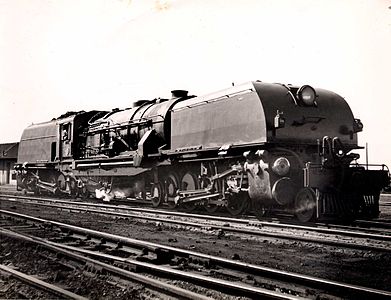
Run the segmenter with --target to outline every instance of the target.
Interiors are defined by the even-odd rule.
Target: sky
[[[107,110],[130,107],[134,100],[169,96],[172,89],[187,89],[192,94],[201,95],[229,87],[233,82],[237,84],[253,80],[301,85],[306,84],[334,91],[347,100],[356,118],[361,118],[365,129],[359,136],[359,145],[369,145],[369,161],[373,163],[387,163],[391,168],[391,96],[391,0],[176,0],[0,0],[0,143],[19,141],[24,128],[33,123],[47,121],[68,111],[91,110]],[[361,156],[365,158],[365,151],[360,151]]]

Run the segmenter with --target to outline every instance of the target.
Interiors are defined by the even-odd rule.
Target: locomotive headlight
[[[312,106],[316,105],[315,98],[316,100],[316,94],[315,89],[308,85],[303,85],[305,86],[301,86],[299,90],[297,92],[297,97],[304,105],[308,106]]]
[[[276,159],[273,164],[272,169],[274,173],[280,176],[284,176],[288,174],[290,169],[290,163],[288,159],[284,157],[279,157],[281,158]]]

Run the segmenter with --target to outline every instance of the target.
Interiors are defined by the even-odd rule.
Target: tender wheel
[[[57,178],[57,184],[58,188],[62,191],[60,192],[65,192],[66,190],[66,179],[64,175],[62,174],[60,174]]]
[[[33,177],[29,177],[24,179],[23,180],[24,184],[27,188],[27,191],[37,193],[37,191],[38,187],[36,186],[37,182],[36,179],[32,178]]]
[[[151,199],[152,205],[153,207],[157,207],[161,205],[164,199],[164,190],[162,185],[160,182],[152,185],[151,194]]]
[[[49,177],[48,182],[53,183],[51,184],[56,184],[57,186],[57,176],[55,174],[51,174]],[[58,195],[59,193],[58,187],[56,187],[53,192],[54,195]]]
[[[166,195],[167,205],[171,208],[172,208],[176,207],[175,198],[177,196],[177,192],[179,188],[179,181],[177,175],[174,173],[172,173],[168,175],[166,179]]]
[[[302,222],[307,222],[311,220],[315,217],[316,201],[316,195],[313,189],[309,188],[302,188],[297,194],[295,200],[295,214],[298,220]]]
[[[197,176],[194,174],[190,172],[188,172],[184,174],[181,180],[181,189],[184,190],[194,190],[198,189],[198,183]],[[188,212],[190,212],[196,209],[196,207],[194,203],[184,203],[180,205],[181,210]]]
[[[249,199],[247,194],[245,193],[242,193],[238,194],[232,195],[227,198],[227,204],[226,208],[231,215],[235,216],[239,215],[243,213],[247,210],[249,203]]]
[[[77,198],[78,194],[78,191],[77,182],[72,178],[69,183],[70,189],[70,194],[73,198]]]

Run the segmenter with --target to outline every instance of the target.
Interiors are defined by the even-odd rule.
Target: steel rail
[[[205,276],[173,269],[162,266],[158,266],[148,263],[106,254],[99,253],[70,246],[49,242],[49,243],[58,247],[88,255],[120,262],[132,265],[137,268],[150,271],[154,273],[162,273],[171,277],[185,280],[202,284],[202,285],[210,287],[216,287],[222,290],[228,290],[238,295],[253,297],[255,296],[270,299],[304,299],[296,296],[281,294],[268,290],[262,288],[247,286]]]
[[[88,258],[82,254],[120,262],[128,264],[138,268],[137,271],[141,268],[150,271],[155,274],[156,273],[167,275],[173,278],[181,278],[188,281],[202,284],[203,286],[216,287],[224,291],[229,291],[237,295],[246,296],[257,299],[261,297],[265,299],[298,300],[305,299],[300,297],[271,291],[261,288],[248,286],[205,276],[173,269],[162,266],[157,266],[152,264],[124,258],[107,254],[98,253],[91,251],[47,241],[41,238],[18,233],[8,230],[4,230],[0,229],[0,235],[13,236],[33,242],[62,254],[65,254],[75,259],[83,260],[103,268],[118,275],[123,275],[130,276],[126,273],[130,272],[131,280],[135,275],[137,279],[140,275],[103,263]],[[180,287],[178,292],[174,293],[187,299],[211,299],[192,292],[186,293]],[[178,288],[174,286],[169,286],[169,289]],[[74,251],[80,253],[75,255]]]
[[[333,229],[329,227],[341,228],[347,230],[354,230],[356,227],[332,224],[334,225],[319,223],[309,223],[309,225],[293,224],[291,222],[287,223],[274,223],[271,221],[262,221],[255,219],[244,219],[200,214],[161,210],[157,209],[143,208],[131,207],[124,205],[117,205],[98,203],[75,202],[75,201],[46,198],[31,197],[16,195],[0,195],[3,200],[10,201],[18,198],[30,201],[35,201],[59,203],[84,206],[96,207],[112,209],[119,209],[137,212],[156,213],[164,215],[191,217],[202,219],[236,223],[241,224],[266,226],[280,228],[286,228],[288,227],[294,229],[305,230],[323,233],[334,233],[331,231],[336,230],[342,233],[341,229]],[[362,220],[357,220],[353,223],[365,225],[365,226],[372,225],[383,228],[389,228],[389,223],[385,222]],[[370,229],[366,228],[365,231],[378,232],[384,232],[374,229]],[[320,228],[314,226],[321,226],[327,228]],[[352,231],[347,231],[346,236]],[[354,231],[352,235],[356,234]],[[279,219],[278,222],[282,222]]]
[[[180,298],[181,299],[211,300],[211,298],[192,292],[170,284],[145,276],[128,271],[81,255],[69,251],[48,243],[43,239],[36,237],[34,237],[4,229],[0,229],[0,235],[6,236],[37,244],[57,253],[59,253],[78,261],[85,263],[89,263],[95,266],[97,266],[113,274],[145,285],[150,288],[160,291],[167,295],[172,295]]]
[[[254,235],[266,237],[300,241],[323,244],[331,246],[340,246],[348,248],[363,250],[372,250],[376,251],[391,252],[390,248],[367,245],[363,245],[345,242],[328,240],[317,238],[306,237],[294,235],[290,235],[279,233],[273,233],[254,230],[245,229],[223,226],[209,224],[205,224],[192,222],[169,219],[139,215],[134,215],[125,213],[88,209],[77,207],[68,207],[60,205],[53,205],[41,203],[33,203],[34,205],[51,207],[68,210],[81,211],[100,214],[116,216],[117,217],[141,219],[157,222],[167,223],[185,226],[189,226],[199,228],[207,228],[216,230],[220,230],[242,234]],[[362,238],[370,238],[369,236],[365,236]],[[382,240],[383,235],[380,235]]]
[[[360,226],[366,227],[368,226],[372,226],[374,225],[379,228],[384,228],[391,229],[391,222],[383,221],[378,221],[360,220],[355,220],[354,223]]]
[[[4,265],[0,264],[0,272],[4,272],[9,274],[13,277],[30,285],[56,296],[67,299],[82,300],[87,300],[88,298],[83,297],[74,293],[64,289],[31,276],[15,270]]]
[[[32,200],[74,205],[92,207],[139,212],[144,212],[154,214],[158,214],[191,218],[197,218],[201,219],[241,224],[257,226],[263,226],[287,229],[292,229],[309,231],[330,234],[342,235],[346,236],[385,241],[391,241],[391,235],[383,234],[366,233],[346,230],[347,229],[355,229],[344,226],[339,226],[345,230],[328,228],[321,228],[312,226],[298,225],[294,224],[276,223],[261,221],[247,220],[234,218],[214,216],[166,211],[151,209],[137,208],[105,204],[85,203],[64,200],[48,199],[37,198]],[[148,219],[150,217],[146,217],[137,215],[129,215],[129,217],[144,219]],[[13,198],[3,199],[9,201],[17,201]],[[156,221],[169,222],[164,219],[156,219]],[[30,198],[21,198],[30,201]],[[99,213],[97,211],[91,210],[91,212]],[[325,225],[316,223],[315,225],[319,225],[323,226]],[[176,222],[174,220],[170,223]],[[57,207],[52,205],[51,205],[53,207]]]
[[[205,219],[225,222],[233,222],[245,224],[249,224],[251,221],[243,219],[239,219],[228,217],[224,217],[207,215],[184,213],[182,212],[168,211],[156,209],[148,209],[125,206],[126,205],[116,205],[96,203],[77,202],[73,201],[66,200],[62,200],[47,198],[42,198],[22,196],[16,195],[8,196],[0,195],[0,198],[7,201],[15,201],[17,198],[32,201],[40,201],[58,203],[78,205],[104,208],[113,209],[119,209],[140,212],[153,213],[157,213],[165,215],[179,216],[188,217],[196,217],[201,219]]]
[[[235,269],[236,270],[242,270],[256,275],[282,279],[287,282],[293,282],[310,285],[312,287],[320,287],[332,291],[342,291],[348,294],[353,294],[361,296],[367,299],[389,299],[391,296],[391,292],[353,285],[296,273],[283,271],[266,267],[246,263],[205,254],[164,245],[106,233],[62,223],[29,216],[7,211],[0,210],[0,214],[5,214],[19,218],[52,225],[89,236],[93,236],[101,239],[113,241],[122,245],[129,245],[136,248],[142,249],[146,248],[150,251],[156,252],[157,249],[167,251],[179,256],[188,257],[190,256],[208,260],[214,264]]]
[[[146,216],[142,215],[136,215],[125,213],[106,211],[76,207],[68,207],[60,205],[52,205],[41,203],[34,203],[34,205],[52,207],[72,211],[80,211],[108,215],[118,217],[139,219],[184,226],[188,226],[198,228],[206,228],[216,230],[221,230],[227,232],[274,238],[307,242],[347,248],[359,250],[365,250],[387,252],[391,252],[391,248],[385,247],[380,247],[372,245],[365,245],[345,242],[329,240],[318,238],[307,237],[295,235],[292,233],[291,235],[287,234],[267,232],[256,230],[244,229],[218,225],[197,223],[193,222]],[[391,237],[380,235],[377,239],[386,240],[391,238]],[[371,236],[363,236],[359,237],[367,239]],[[382,239],[382,237],[386,237],[386,239]]]

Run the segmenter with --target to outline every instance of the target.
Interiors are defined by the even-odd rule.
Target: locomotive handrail
[[[155,115],[148,118],[141,118],[136,120],[132,120],[114,125],[110,126],[102,127],[94,129],[88,131],[88,133],[92,133],[109,130],[116,129],[123,127],[135,127],[143,124],[147,124],[149,121],[151,124],[155,124],[164,122],[164,118],[163,116],[159,115]],[[153,117],[161,117],[163,120],[155,121],[151,121],[153,120],[149,119]]]
[[[368,167],[381,167],[382,172],[383,171],[387,171],[390,172],[390,170],[388,166],[384,164],[359,164],[355,163],[357,164],[352,164],[349,166],[354,167],[362,167],[368,169]]]
[[[58,136],[56,135],[47,135],[45,136],[41,136],[26,138],[21,138],[21,141],[26,141],[37,140],[45,138],[54,138]]]
[[[352,163],[348,166],[351,168],[362,168],[366,169],[367,165],[369,167],[381,167],[381,170],[384,171],[388,171],[389,173],[389,168],[387,165],[383,164],[364,164]],[[307,168],[323,168],[323,165],[320,163],[313,163],[307,162],[306,165]]]
[[[301,116],[303,117],[299,120],[295,120],[292,122],[292,126],[301,126],[308,123],[315,123],[315,124],[319,123],[323,120],[327,118],[323,116]]]

